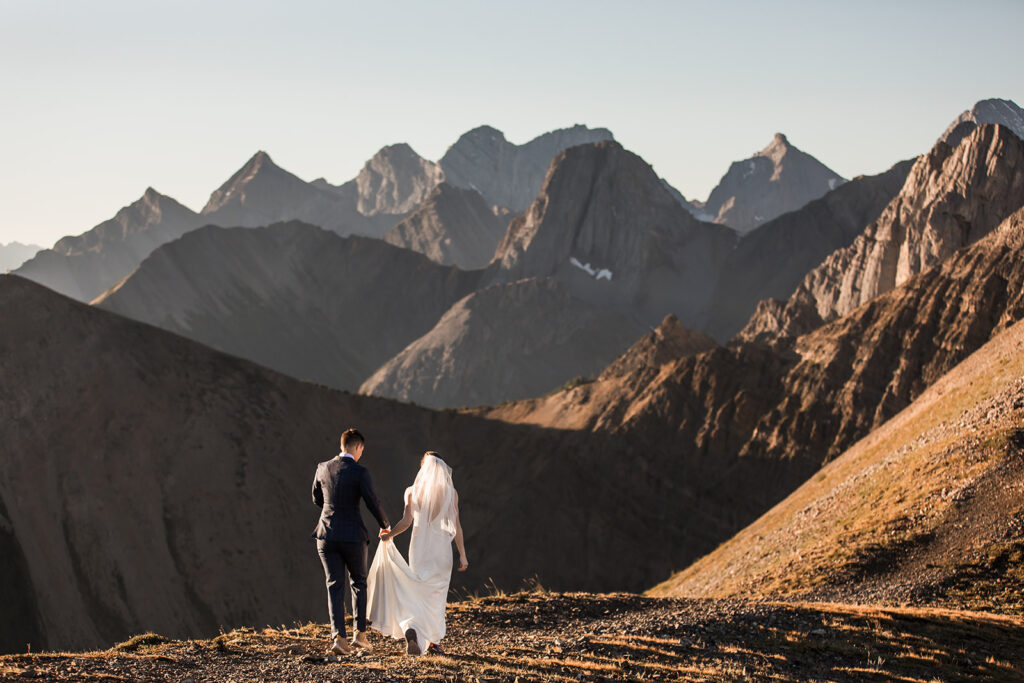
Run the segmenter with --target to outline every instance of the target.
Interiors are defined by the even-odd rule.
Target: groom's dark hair
[[[362,434],[358,430],[350,428],[343,432],[340,440],[342,449],[346,451],[349,447],[353,447],[359,444],[365,444],[365,440]]]

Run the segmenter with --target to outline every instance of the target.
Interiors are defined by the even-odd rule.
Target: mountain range
[[[17,242],[12,242],[7,244],[0,244],[0,272],[4,272],[15,269],[43,248],[36,245],[28,245]]]
[[[320,178],[309,183],[276,165],[266,152],[259,151],[213,193],[199,214],[149,188],[140,200],[122,209],[115,217],[76,237],[66,237],[18,269],[16,273],[84,302],[90,302],[131,273],[147,255],[157,247],[205,224],[227,227],[256,227],[293,220],[310,223],[345,236],[354,234],[381,237],[431,197],[434,189],[445,177],[444,166],[451,168],[457,183],[460,173],[474,172],[482,186],[493,188],[539,187],[551,156],[558,150],[590,139],[611,137],[606,131],[577,126],[548,133],[520,147],[504,141],[496,147],[488,141],[497,131],[485,126],[463,135],[448,151],[439,165],[421,158],[406,143],[383,147],[351,181],[335,186]],[[456,203],[454,217],[450,202],[441,213],[452,226],[459,225],[468,239],[465,246],[455,246],[454,252],[477,253],[481,243],[497,243],[495,219],[488,216],[481,225],[480,197]],[[484,198],[494,216],[507,214],[506,196],[494,189],[495,195]],[[412,241],[409,246],[430,253],[441,253],[430,248],[430,235]],[[494,174],[484,182],[482,173]]]
[[[609,138],[568,145],[552,154],[529,202],[515,205],[518,181],[491,187],[483,179],[531,168],[493,128],[472,131],[453,161],[425,162],[406,146],[386,147],[350,184],[294,183],[262,154],[224,185],[201,215],[156,194],[65,246],[65,282],[97,287],[86,256],[140,260],[89,307],[16,275],[0,276],[0,417],[7,454],[0,476],[0,594],[12,617],[0,624],[0,648],[92,646],[149,628],[178,638],[215,633],[221,626],[322,618],[322,579],[307,537],[315,511],[305,500],[312,466],[334,454],[339,430],[355,424],[369,434],[368,459],[390,514],[424,449],[435,448],[455,468],[473,573],[455,577],[457,589],[516,588],[527,574],[554,590],[645,590],[667,595],[911,603],[1022,613],[1017,572],[1024,535],[1019,519],[1024,293],[1024,151],[1012,102],[990,100],[965,111],[927,152],[878,175],[841,182],[749,230],[693,216],[703,208],[674,191],[645,161]],[[759,197],[788,197],[800,166],[825,174],[778,137],[744,186],[731,168],[729,213]],[[331,202],[347,203],[376,233],[361,235],[291,219],[264,227],[259,221],[280,217],[272,198],[309,217]],[[141,253],[173,227],[222,212],[250,227],[194,226]],[[473,187],[450,168],[483,168]]]

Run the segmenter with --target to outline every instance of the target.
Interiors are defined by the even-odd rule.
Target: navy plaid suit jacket
[[[388,528],[390,524],[381,507],[373,488],[369,472],[352,458],[344,458],[339,455],[332,459],[318,464],[312,488],[313,501],[321,510],[319,521],[313,533],[313,538],[343,542],[368,542],[369,538],[359,510],[359,500],[363,500],[382,528]]]

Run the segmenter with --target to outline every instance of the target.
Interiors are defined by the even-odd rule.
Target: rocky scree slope
[[[923,605],[1024,614],[1022,558],[1024,551],[1024,322],[1019,322],[992,339],[939,380],[896,416],[863,438],[761,518],[707,556],[652,590],[651,594]]]

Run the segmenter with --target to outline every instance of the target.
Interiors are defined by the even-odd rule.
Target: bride
[[[445,634],[445,610],[453,562],[451,543],[454,539],[460,558],[459,571],[465,571],[468,566],[458,508],[458,496],[452,481],[451,469],[434,451],[429,451],[421,458],[421,466],[412,486],[405,490],[405,514],[393,529],[381,532],[381,540],[369,571],[367,588],[368,616],[372,628],[385,635],[406,640],[408,654],[419,654],[428,649],[440,653],[439,642]],[[391,540],[411,525],[413,529],[408,565]]]

